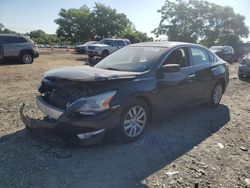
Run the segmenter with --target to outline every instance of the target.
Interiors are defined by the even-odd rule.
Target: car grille
[[[69,96],[65,91],[57,89],[53,89],[52,92],[49,92],[45,94],[45,98],[46,102],[47,102],[52,105],[59,108],[64,109],[66,109],[68,101],[69,101]]]
[[[96,48],[93,46],[88,46],[89,51],[90,50],[94,50]]]

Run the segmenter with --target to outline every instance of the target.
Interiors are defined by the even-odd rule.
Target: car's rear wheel
[[[131,101],[124,109],[121,118],[121,120],[119,128],[120,137],[123,141],[128,142],[134,141],[138,139],[143,133],[148,123],[149,119],[149,109],[147,105],[143,100],[138,99]]]
[[[31,53],[29,52],[22,52],[20,56],[20,62],[24,64],[32,64],[33,62],[33,57]]]
[[[220,103],[223,93],[223,85],[222,81],[219,80],[215,85],[210,98],[209,104],[212,106],[218,106]]]

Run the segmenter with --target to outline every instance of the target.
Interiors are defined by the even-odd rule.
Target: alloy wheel
[[[127,136],[133,138],[141,134],[145,127],[147,119],[147,114],[145,109],[141,106],[135,106],[131,108],[130,108],[125,117],[123,125],[124,130]]]
[[[218,104],[219,103],[222,96],[223,90],[221,84],[219,84],[215,87],[213,95],[213,100],[214,104]]]

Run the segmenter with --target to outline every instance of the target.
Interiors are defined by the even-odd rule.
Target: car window
[[[215,59],[215,55],[210,52],[208,52],[209,62],[215,62],[216,58]]]
[[[200,48],[193,48],[189,49],[191,50],[191,59],[193,67],[195,65],[199,65],[207,63],[209,63],[209,60],[208,55],[206,51]]]
[[[126,45],[130,45],[131,44],[130,41],[125,41]]]
[[[224,50],[228,53],[232,53],[233,52],[231,48],[230,47],[226,47],[226,50]]]
[[[165,61],[166,62],[162,65],[171,64],[178,64],[181,66],[179,67],[184,67],[188,66],[189,62],[188,64],[187,49],[188,48],[181,48],[177,49],[170,53]]]
[[[119,45],[118,41],[114,40],[116,41],[113,41],[112,46],[119,46],[118,43]]]
[[[114,41],[107,39],[102,39],[104,40],[100,41],[100,44],[112,45],[112,42]]]
[[[125,46],[124,41],[117,41],[119,47],[120,46]]]
[[[27,40],[26,39],[22,37],[18,37],[18,42],[21,43],[27,42]]]
[[[13,36],[7,36],[2,38],[2,43],[5,44],[18,43],[19,41],[17,37]]]

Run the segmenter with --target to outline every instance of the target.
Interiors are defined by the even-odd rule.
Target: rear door
[[[15,57],[19,56],[20,46],[19,42],[18,37],[14,36],[6,36],[2,38],[2,41],[3,53],[5,57]]]
[[[205,49],[200,47],[191,47],[189,48],[190,56],[190,60],[192,69],[194,72],[192,80],[193,84],[193,94],[194,102],[200,101],[208,98],[211,92],[211,88],[213,87],[213,83],[214,77],[213,71],[216,71],[216,67],[213,67],[213,59],[208,55],[212,55]]]
[[[3,58],[3,53],[2,42],[2,38],[0,36],[0,60],[4,59]]]

